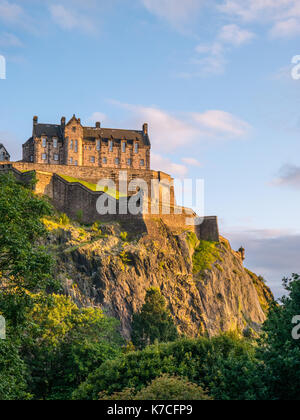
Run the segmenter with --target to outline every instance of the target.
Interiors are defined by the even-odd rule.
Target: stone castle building
[[[2,143],[0,143],[0,162],[6,162],[10,161],[10,156],[8,152]]]
[[[78,166],[103,168],[150,170],[150,150],[151,146],[148,131],[148,124],[144,124],[142,131],[102,128],[100,122],[96,122],[95,127],[84,127],[79,119],[74,114],[70,121],[66,124],[66,118],[62,117],[60,125],[46,124],[40,124],[36,115],[33,119],[33,131],[32,136],[23,146],[23,162],[40,164]]]

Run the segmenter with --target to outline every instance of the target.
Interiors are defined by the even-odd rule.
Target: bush
[[[128,233],[126,232],[121,232],[120,235],[121,240],[125,242],[127,241],[128,237]]]
[[[213,263],[215,263],[220,257],[220,251],[217,247],[217,243],[204,241],[202,240],[199,245],[195,250],[193,257],[193,273],[196,274],[207,269],[210,269]]]
[[[70,220],[68,216],[64,213],[62,214],[61,215],[59,219],[59,223],[64,226],[66,226],[70,224]]]
[[[203,400],[207,400],[211,399],[203,390],[202,388],[195,384],[188,381],[187,379],[165,374],[155,379],[147,386],[141,389],[141,391],[137,392],[133,389],[128,388],[119,393],[116,393],[109,397],[105,393],[100,396],[100,399],[117,400],[124,400],[163,401],[182,401]]]
[[[239,400],[255,398],[256,388],[260,386],[260,382],[253,374],[255,363],[253,347],[244,340],[240,340],[237,336],[227,334],[216,338],[185,339],[166,344],[158,344],[137,352],[126,354],[115,360],[106,362],[92,374],[88,378],[73,395],[73,399],[95,400],[99,399],[99,393],[104,392],[108,395],[123,391],[127,388],[134,388],[136,392],[140,391],[153,380],[165,374],[174,375],[185,378],[207,390],[209,395],[217,399],[230,399]]]

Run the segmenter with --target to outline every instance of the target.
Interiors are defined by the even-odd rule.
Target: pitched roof
[[[3,148],[7,154],[9,157],[10,155],[5,147],[1,142],[0,145],[0,149]]]
[[[63,131],[61,126],[60,125],[46,124],[35,124],[33,130],[33,136],[36,137],[46,136],[49,137],[58,137],[59,139],[63,139]]]
[[[150,146],[150,140],[148,135],[144,135],[143,131],[134,130],[118,129],[103,128],[83,127],[84,138],[88,139],[97,138],[104,138],[108,139],[112,138],[118,140],[138,140],[142,142],[146,146]]]

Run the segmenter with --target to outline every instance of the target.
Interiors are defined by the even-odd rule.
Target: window
[[[76,159],[75,164],[75,166],[78,166],[78,161]]]
[[[79,152],[78,151],[78,140],[75,140],[75,153]]]
[[[109,142],[109,151],[112,152],[113,150],[113,142],[111,139]]]
[[[30,162],[33,162],[34,160],[34,156],[32,154],[30,157]]]
[[[59,155],[58,154],[54,154],[54,161],[58,161],[59,159]]]
[[[47,142],[47,140],[44,136],[42,139],[42,147],[45,148],[46,148]]]
[[[96,149],[98,151],[100,151],[101,147],[101,141],[99,140],[97,140]]]
[[[125,153],[126,151],[126,143],[124,142],[122,142],[122,152]]]
[[[142,160],[144,159],[140,160],[140,166],[144,166],[145,164],[144,160]]]
[[[74,132],[76,132],[76,127],[73,127],[72,130]]]
[[[73,150],[73,140],[71,140],[70,143],[70,149]]]
[[[103,164],[107,164],[107,158],[105,156],[103,159]]]
[[[46,154],[42,154],[42,160],[46,160],[47,159],[47,155]]]
[[[115,159],[115,164],[118,165],[120,164],[120,159],[118,158]]]
[[[56,148],[58,147],[58,141],[55,137],[53,140],[53,147]]]
[[[135,153],[137,154],[139,150],[139,147],[138,143],[135,143],[134,148]]]
[[[127,165],[130,166],[132,165],[132,159],[128,159],[127,161]]]
[[[92,163],[95,163],[95,158],[93,155],[90,159],[91,164]]]
[[[70,161],[71,166],[73,163],[73,158],[71,156]]]

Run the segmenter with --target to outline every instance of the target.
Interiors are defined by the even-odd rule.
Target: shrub
[[[207,269],[210,269],[213,263],[215,263],[220,257],[220,251],[217,247],[218,244],[214,242],[208,242],[202,240],[199,245],[195,250],[193,257],[193,273],[196,274]]]
[[[121,232],[120,237],[122,241],[126,242],[128,238],[128,233],[126,232]]]
[[[66,226],[70,224],[70,220],[68,216],[64,213],[62,214],[61,215],[59,221],[60,224],[64,226]]]

